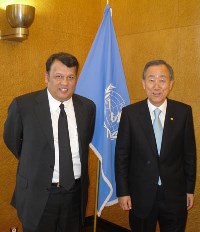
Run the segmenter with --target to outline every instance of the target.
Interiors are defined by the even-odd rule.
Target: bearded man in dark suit
[[[159,222],[161,232],[181,232],[185,231],[187,215],[187,211],[192,208],[194,200],[194,193],[196,173],[196,148],[193,123],[192,110],[190,106],[167,98],[172,88],[174,80],[172,67],[163,60],[154,60],[147,63],[144,68],[142,84],[147,95],[147,99],[123,108],[116,145],[116,152],[115,169],[117,193],[120,206],[124,210],[129,210],[129,219],[131,229],[135,232],[155,232],[157,221]]]
[[[51,55],[46,62],[46,68],[45,81],[47,85],[46,89],[20,96],[14,99],[9,108],[7,119],[5,123],[4,140],[7,146],[19,161],[18,166],[16,180],[16,186],[11,203],[16,207],[18,215],[22,223],[24,232],[79,232],[84,219],[87,201],[88,183],[88,156],[89,144],[92,139],[94,129],[96,108],[94,103],[90,100],[81,96],[74,94],[77,78],[78,67],[79,65],[77,60],[73,55],[61,52]],[[62,167],[62,176],[61,173],[61,165]]]

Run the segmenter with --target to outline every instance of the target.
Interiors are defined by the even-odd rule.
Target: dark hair
[[[169,72],[170,80],[173,80],[174,78],[174,74],[173,69],[166,61],[162,60],[153,60],[149,62],[145,65],[143,72],[143,78],[145,81],[147,69],[152,66],[165,65],[167,68]]]
[[[60,52],[61,53],[56,53],[51,55],[46,62],[46,71],[49,73],[51,66],[55,60],[57,60],[61,62],[65,65],[70,68],[73,67],[77,68],[76,69],[76,74],[78,71],[79,65],[78,61],[76,57],[68,53]]]

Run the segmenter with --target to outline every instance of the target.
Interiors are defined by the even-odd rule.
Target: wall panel
[[[52,52],[67,51],[76,55],[82,68],[103,16],[103,11],[107,0],[66,1],[64,0],[44,1],[35,0],[36,14],[35,20],[30,29],[29,39],[21,43],[0,41],[0,69],[1,73],[0,78],[1,83],[0,88],[0,146],[1,150],[0,161],[1,165],[0,172],[0,231],[8,231],[10,226],[17,225],[21,227],[14,209],[9,204],[15,182],[15,175],[17,162],[4,145],[2,138],[3,126],[8,106],[14,96],[40,89],[45,87],[44,79],[45,61]],[[174,67],[175,75],[175,85],[169,97],[191,104],[193,108],[198,157],[200,153],[200,121],[199,116],[200,108],[199,104],[200,98],[199,75],[200,47],[199,43],[200,33],[200,2],[196,0],[189,1],[185,0],[143,0],[139,1],[133,0],[109,0],[112,8],[113,21],[118,41],[130,96],[132,102],[139,101],[145,97],[141,82],[142,70],[145,63],[151,59],[161,58],[166,60]],[[189,213],[187,232],[193,232],[200,231],[200,200],[199,170],[197,174],[197,182],[195,206]],[[128,213],[121,210],[117,204],[104,209],[101,217],[116,224],[129,228],[128,221]],[[91,150],[89,167],[90,177],[89,200],[87,211],[87,216],[94,215],[94,210],[96,179],[96,158]],[[6,23],[4,10],[0,9],[0,28],[2,29]],[[198,170],[200,169],[200,162],[198,158]],[[5,1],[0,0],[0,5]]]

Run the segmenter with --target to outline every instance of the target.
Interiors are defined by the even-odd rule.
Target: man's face
[[[49,73],[48,73],[45,74],[45,82],[49,91],[54,98],[59,101],[62,102],[67,100],[70,99],[74,92],[77,80],[76,81],[77,76],[76,71],[76,67],[72,67],[70,68],[68,67],[58,60],[55,60],[52,64]]]
[[[155,106],[159,107],[163,103],[170,92],[172,88],[173,84],[173,80],[170,80],[170,77],[169,72],[166,66],[162,64],[160,65],[151,66],[146,70],[145,80],[142,80],[143,87],[146,92],[148,98],[151,103]]]

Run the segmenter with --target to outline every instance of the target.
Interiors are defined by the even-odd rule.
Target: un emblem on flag
[[[117,91],[116,87],[111,84],[105,89],[104,114],[104,127],[106,128],[107,132],[107,138],[113,140],[117,138],[118,128],[120,120],[122,108],[125,106],[125,102],[119,93],[117,93]]]

